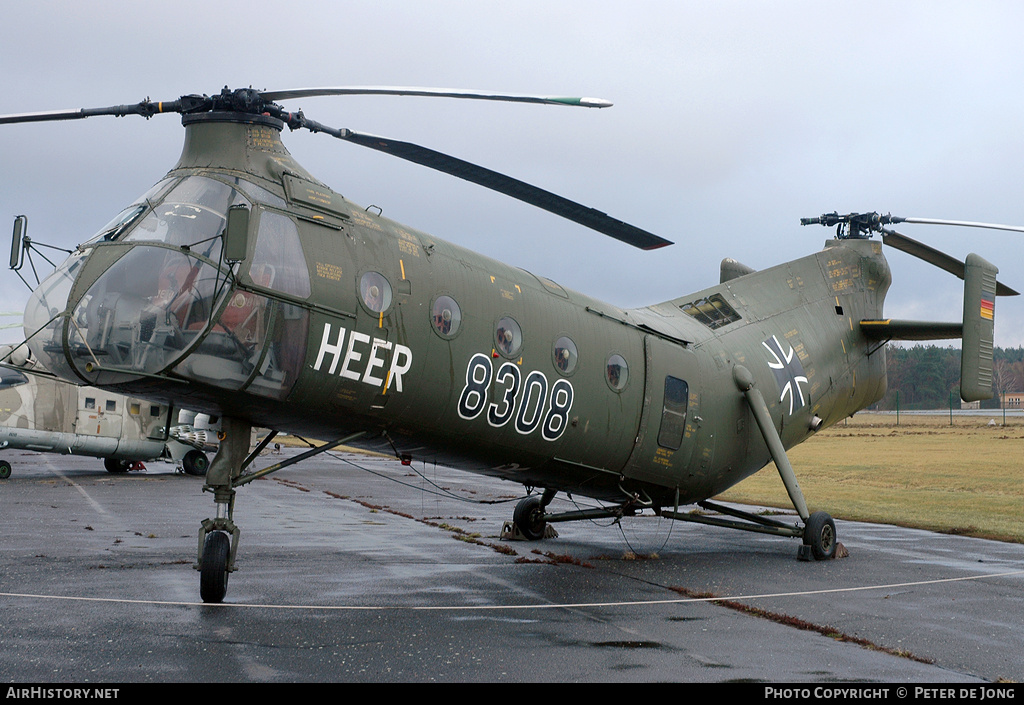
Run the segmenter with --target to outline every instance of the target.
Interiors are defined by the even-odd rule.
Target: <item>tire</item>
[[[197,449],[188,452],[183,459],[183,469],[186,474],[196,476],[205,476],[209,466],[209,458],[201,451]]]
[[[222,531],[216,531],[208,534],[205,538],[200,575],[200,589],[202,601],[206,603],[218,603],[222,602],[226,594],[229,573],[228,568],[230,553],[230,538],[228,534]]]
[[[12,468],[11,464],[5,460],[0,460],[0,479],[6,479],[10,477]]]
[[[109,473],[126,473],[131,465],[130,461],[111,458],[104,458],[104,466]]]
[[[812,554],[815,560],[828,560],[834,557],[837,544],[837,537],[835,524],[831,516],[825,512],[818,511],[810,515],[804,529],[803,544],[810,546]]]
[[[544,520],[544,508],[540,496],[532,495],[521,500],[516,506],[512,519],[522,535],[529,540],[533,541],[543,539],[547,523]]]

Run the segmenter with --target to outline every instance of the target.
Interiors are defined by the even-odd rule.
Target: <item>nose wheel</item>
[[[230,569],[231,541],[229,535],[223,531],[215,531],[206,535],[203,548],[200,572],[200,591],[203,602],[208,603],[222,603],[226,593]]]

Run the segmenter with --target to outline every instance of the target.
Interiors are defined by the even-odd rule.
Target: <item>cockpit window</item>
[[[236,178],[233,183],[238,189],[242,191],[253,201],[273,206],[278,208],[285,209],[287,204],[284,199],[276,195],[264,188],[248,181]]]
[[[308,269],[295,222],[289,217],[270,211],[264,211],[260,217],[257,241],[249,271],[250,276],[254,284],[302,298],[308,297],[311,292]]]
[[[249,205],[249,201],[238,191],[224,183],[210,178],[194,176],[184,180],[169,193],[166,198],[127,235],[126,241],[152,241],[187,247],[193,252],[215,261],[219,260],[221,244],[221,235],[224,229],[228,207],[239,203]]]

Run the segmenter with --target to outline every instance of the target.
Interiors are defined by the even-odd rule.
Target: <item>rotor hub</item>
[[[225,111],[217,110],[208,112],[186,113],[182,115],[182,125],[187,126],[198,123],[235,123],[266,126],[281,132],[285,125],[283,121],[266,114],[234,111]]]

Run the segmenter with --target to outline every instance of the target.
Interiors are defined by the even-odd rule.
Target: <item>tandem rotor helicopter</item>
[[[279,106],[278,101],[329,95],[382,94],[516,101],[602,108],[607,101],[429,89],[370,87],[262,91],[249,88],[101,108],[0,116],[0,124],[163,113],[179,113],[186,132],[180,159],[165,177],[74,251],[32,294],[24,315],[27,344],[36,360],[59,378],[221,416],[225,436],[205,478],[217,512],[200,525],[197,564],[203,601],[222,602],[240,541],[233,509],[238,488],[258,477],[342,444],[394,454],[404,462],[426,460],[543,489],[518,502],[514,525],[527,539],[542,539],[548,523],[653,512],[665,517],[802,539],[798,558],[831,559],[837,544],[835,524],[825,511],[809,512],[786,450],[882,398],[886,388],[886,341],[963,338],[961,397],[967,401],[991,397],[994,298],[1018,293],[996,281],[997,268],[973,253],[962,262],[887,228],[898,222],[941,222],[867,214],[830,214],[801,221],[838,228],[820,252],[760,271],[726,258],[717,285],[643,308],[623,309],[387,219],[348,200],[300,167],[283,145],[281,131],[304,128],[420,164],[512,196],[645,250],[670,245],[670,241],[521,181],[412,143],[330,127]],[[963,320],[951,323],[885,319],[882,305],[891,280],[882,244],[897,247],[964,279]],[[801,521],[793,524],[707,501],[762,468],[773,460]],[[332,440],[317,448],[257,472],[248,468],[273,433],[250,454],[250,429],[255,426]],[[603,507],[555,514],[547,508],[557,492],[594,497]],[[18,219],[12,246],[12,268],[33,244]],[[684,510],[695,503],[717,516]]]

